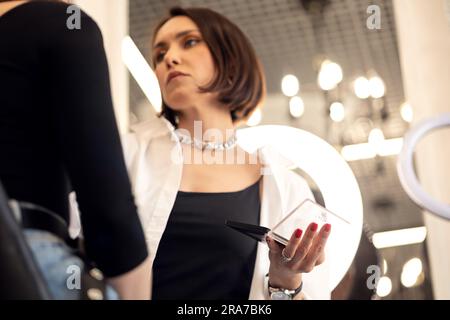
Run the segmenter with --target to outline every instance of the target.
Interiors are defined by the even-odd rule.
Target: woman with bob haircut
[[[123,140],[126,161],[152,261],[152,299],[329,299],[328,268],[323,251],[332,226],[324,225],[319,231],[317,223],[311,223],[305,231],[292,226],[292,238],[285,248],[268,237],[266,246],[227,227],[224,222],[230,220],[272,227],[300,202],[314,197],[306,182],[279,162],[281,158],[269,148],[262,148],[253,153],[248,153],[240,146],[235,134],[236,127],[248,118],[257,107],[261,105],[265,95],[264,73],[250,42],[236,25],[218,13],[206,8],[174,8],[155,28],[152,41],[152,63],[159,83],[163,101],[162,110],[158,117],[133,125]]]

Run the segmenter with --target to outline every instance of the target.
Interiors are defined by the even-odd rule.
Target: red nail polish
[[[324,228],[326,232],[330,232],[331,228],[331,224],[325,224],[325,227]]]
[[[316,223],[312,223],[310,229],[311,231],[315,232],[317,230],[318,226],[318,224]]]
[[[302,230],[298,228],[297,230],[296,228],[295,235],[295,236],[297,239],[301,237],[303,231]]]

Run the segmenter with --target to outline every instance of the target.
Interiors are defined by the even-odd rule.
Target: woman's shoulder
[[[145,120],[130,125],[130,131],[129,129],[130,134],[134,134],[136,137],[150,139],[154,138],[158,136],[165,135],[170,133],[175,130],[173,127],[164,117],[153,116]]]
[[[70,30],[68,22],[72,22],[71,17],[75,18],[79,16],[82,19],[93,21],[91,17],[78,6],[74,4],[69,4],[62,1],[57,1],[41,0],[39,1],[32,1],[26,2],[15,7],[8,13],[8,15],[20,17],[21,18],[26,17],[28,21],[32,19],[39,20],[40,23],[35,26],[38,27],[54,21],[65,21],[64,25],[66,29]],[[73,28],[76,29],[83,29],[81,28]]]
[[[173,128],[170,124],[165,118],[153,116],[148,119],[144,121],[138,122],[131,125],[129,131],[122,136],[122,141],[124,148],[129,149],[135,149],[141,146],[145,146],[151,143],[155,139],[162,136],[169,136],[173,130]]]
[[[96,22],[85,12],[78,6],[74,4],[70,4],[60,1],[43,1],[31,1],[20,5],[11,10],[10,19],[14,18],[19,21],[22,25],[32,25],[34,32],[46,35],[41,38],[51,41],[57,40],[56,37],[69,38],[79,36],[89,34],[93,34],[96,38],[101,37],[101,32]],[[24,29],[30,29],[25,27]]]
[[[34,11],[33,12],[39,13],[46,12],[52,12],[57,13],[66,12],[68,8],[74,6],[73,4],[67,3],[63,1],[41,0],[35,0],[33,1],[29,1],[22,5],[24,10],[25,9],[29,9]]]

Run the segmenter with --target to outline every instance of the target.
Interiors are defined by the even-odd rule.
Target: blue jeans
[[[74,270],[83,270],[84,263],[79,257],[74,254],[72,249],[61,239],[48,232],[34,229],[25,229],[24,233],[39,268],[48,286],[50,293],[54,299],[61,300],[74,300],[79,299],[80,291],[80,287],[74,277]],[[110,300],[118,300],[118,294],[111,287],[107,286],[105,299]]]

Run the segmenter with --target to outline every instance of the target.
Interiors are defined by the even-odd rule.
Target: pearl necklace
[[[184,135],[176,131],[175,133],[182,144],[191,145],[191,146],[203,151],[208,150],[220,151],[227,150],[233,148],[237,145],[237,138],[235,132],[230,139],[223,143],[210,142],[206,141],[199,140],[195,138],[192,139],[190,136]]]

